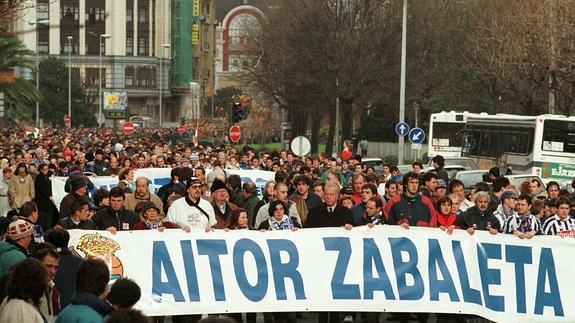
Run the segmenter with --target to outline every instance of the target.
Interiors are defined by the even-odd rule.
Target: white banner
[[[168,184],[171,180],[170,176],[171,168],[145,168],[135,170],[134,180],[140,177],[146,177],[151,181],[149,190],[155,194],[161,186]],[[263,195],[263,187],[269,180],[274,180],[275,172],[256,170],[226,170],[227,175],[236,174],[240,175],[243,183],[250,181],[255,183],[257,188],[257,195],[261,198]],[[57,207],[59,210],[60,203],[63,198],[67,194],[64,189],[65,183],[68,177],[52,177],[52,188],[54,200]],[[109,190],[117,185],[118,181],[118,176],[95,176],[89,178],[96,188],[104,187]],[[212,170],[208,169],[207,174]]]
[[[142,288],[142,298],[136,307],[149,315],[169,315],[203,313],[302,311],[345,311],[463,313],[479,315],[498,322],[575,322],[575,277],[571,262],[575,249],[575,239],[542,236],[523,241],[512,235],[499,234],[494,236],[482,231],[472,236],[458,229],[451,237],[439,229],[419,228],[403,229],[396,226],[378,226],[372,229],[361,227],[348,231],[338,228],[272,232],[246,231],[185,232],[181,230],[120,232],[114,236],[104,231],[71,231],[71,245],[83,256],[87,253],[104,253],[111,260],[112,274],[134,279]]]

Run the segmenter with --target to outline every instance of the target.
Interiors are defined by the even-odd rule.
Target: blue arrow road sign
[[[395,131],[398,136],[404,136],[408,134],[410,129],[408,124],[404,122],[398,122],[395,127]]]
[[[412,144],[421,144],[424,140],[425,139],[425,135],[424,131],[420,128],[417,127],[412,129],[409,132],[409,139]]]

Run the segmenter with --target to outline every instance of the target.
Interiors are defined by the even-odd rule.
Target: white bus
[[[433,157],[437,155],[441,155],[445,157],[460,157],[462,153],[462,148],[463,136],[467,120],[468,112],[458,112],[452,111],[450,112],[443,112],[431,114],[430,119],[428,137],[428,156]]]
[[[462,138],[460,145],[461,156],[473,157],[481,168],[488,168],[496,165],[503,171],[509,169],[515,174],[522,173],[537,174],[545,180],[571,181],[575,176],[575,117],[568,117],[556,115],[522,116],[506,114],[491,115],[484,113],[466,113],[465,131],[458,137]],[[430,133],[430,143],[434,140]],[[450,143],[451,148],[455,147]],[[458,113],[453,113],[455,117]]]

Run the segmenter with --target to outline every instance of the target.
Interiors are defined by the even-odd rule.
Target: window
[[[105,19],[105,12],[104,8],[97,7],[94,7],[90,8],[86,8],[86,21],[94,22],[97,21],[104,21]]]
[[[138,10],[138,20],[140,24],[144,24],[148,22],[148,8],[146,7],[139,7]]]
[[[457,147],[462,144],[462,135],[465,125],[464,123],[442,122],[434,122],[433,125],[433,139],[432,146],[450,147],[448,146]]]
[[[79,8],[78,3],[63,3],[61,6],[61,11],[60,16],[61,14],[61,19],[68,19],[79,20]]]
[[[138,82],[137,86],[140,87],[148,87],[149,85],[149,78],[150,76],[149,69],[145,67],[139,67],[137,70],[137,82]]]
[[[135,86],[134,85],[134,68],[130,66],[127,66],[125,70],[125,86],[126,88]]]
[[[37,12],[36,10],[37,16],[37,20],[45,20],[49,19],[49,5],[48,3],[44,3],[38,2],[37,5]]]
[[[133,37],[129,36],[127,37],[126,38],[126,55],[131,56],[133,55]]]
[[[146,37],[139,37],[138,40],[138,55],[148,55],[148,38]]]
[[[156,86],[156,70],[155,68],[151,68],[150,70],[149,79],[149,85],[151,88],[155,88]]]
[[[133,8],[131,7],[127,7],[126,10],[126,22],[131,22],[129,23],[133,22]]]
[[[469,155],[474,156],[496,158],[500,157],[505,153],[510,153],[524,155],[528,155],[532,152],[534,128],[519,127],[478,125],[469,125],[470,133],[470,137],[467,137]]]
[[[571,153],[575,152],[575,122],[571,121],[557,120],[545,120],[543,126],[542,151],[561,152],[567,152]]]

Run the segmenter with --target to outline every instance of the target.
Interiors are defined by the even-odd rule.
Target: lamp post
[[[36,81],[36,88],[38,92],[39,90],[39,47],[38,49],[39,41],[39,34],[37,26],[36,28]],[[49,24],[49,20],[45,19],[41,20],[31,21],[27,22],[31,25],[37,25],[41,24],[45,25]],[[36,101],[36,125],[38,128],[39,124],[39,101]]]
[[[100,34],[99,37],[99,110],[98,121],[100,128],[102,125],[102,119],[103,121],[102,110],[103,101],[102,94],[102,43],[102,39],[110,38],[110,34]]]
[[[163,89],[163,58],[161,54],[160,55],[160,63],[159,76],[160,74],[159,83],[159,128],[162,128],[162,124],[163,118],[162,119],[163,113],[163,93],[162,95]],[[168,49],[170,48],[170,44],[162,44],[163,49]]]
[[[69,48],[68,49],[68,115],[71,119],[71,61],[72,43],[73,37],[71,36],[67,36],[68,44]],[[71,122],[70,120],[70,124],[71,126]]]

